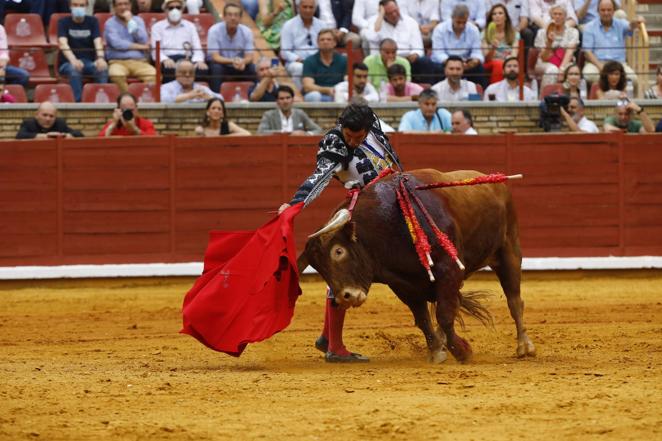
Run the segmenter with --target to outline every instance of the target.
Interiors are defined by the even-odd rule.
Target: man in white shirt
[[[446,79],[433,85],[432,88],[437,94],[440,101],[459,101],[468,100],[470,95],[477,94],[476,84],[462,78],[464,73],[463,67],[464,63],[461,57],[454,55],[450,55],[446,61],[444,68]]]
[[[176,63],[175,72],[175,80],[161,85],[160,91],[161,103],[187,103],[204,102],[211,98],[216,98],[223,99],[222,95],[215,93],[205,86],[194,82],[195,74],[195,68],[193,63],[186,59],[181,59]]]
[[[545,29],[551,21],[550,10],[553,6],[561,6],[566,12],[566,25],[572,27],[576,27],[578,22],[573,3],[571,0],[529,0],[529,21],[536,25],[538,29]]]
[[[182,0],[166,0],[163,4],[163,10],[167,13],[167,18],[156,22],[151,29],[151,45],[155,48],[156,42],[160,41],[160,52],[161,68],[164,83],[172,80],[175,75],[175,64],[179,59],[189,58],[195,65],[197,77],[208,74],[208,67],[204,60],[205,56],[195,25],[190,21],[182,19],[183,7]],[[156,60],[156,49],[152,53],[152,57]]]
[[[468,109],[460,109],[454,111],[451,116],[452,132],[453,134],[474,135],[478,135],[478,133],[473,126],[473,119],[472,115]]]
[[[362,38],[369,43],[371,53],[377,53],[380,42],[386,38],[390,38],[396,41],[398,49],[397,55],[404,57],[411,63],[413,82],[430,82],[429,76],[435,75],[434,66],[430,59],[424,56],[422,36],[417,22],[407,15],[401,15],[399,7],[395,0],[380,0],[380,6],[378,14],[369,20],[367,28],[362,31]]]
[[[584,105],[581,99],[575,96],[569,98],[569,101],[567,110],[560,106],[560,112],[568,127],[570,132],[591,133],[598,133],[599,129],[595,123],[584,116]]]
[[[425,48],[431,47],[431,41],[432,33],[434,29],[440,21],[440,11],[439,0],[398,0],[402,12],[413,18],[419,25],[419,29],[423,38]]]
[[[368,103],[373,102],[378,102],[380,97],[377,91],[372,84],[368,82],[368,68],[363,62],[357,62],[352,65],[353,77],[353,96],[362,96]],[[349,81],[344,81],[334,86],[334,101],[337,103],[347,103],[348,101]]]
[[[519,101],[519,92],[520,90],[518,81],[519,71],[519,65],[517,57],[510,57],[505,60],[503,66],[504,80],[492,84],[485,90],[483,100],[486,101],[509,102],[514,102]],[[523,86],[524,94],[523,92],[524,101],[537,101],[537,96],[529,87]]]
[[[300,0],[298,3],[298,14],[284,23],[281,32],[281,46],[280,56],[285,62],[285,67],[293,80],[297,88],[301,90],[302,84],[303,61],[308,57],[316,53],[318,48],[318,35],[320,30],[324,29],[324,23],[319,19],[314,16],[316,5],[316,0]]]
[[[333,29],[338,47],[345,47],[350,40],[352,43],[352,47],[356,49],[361,48],[361,39],[359,35],[350,31],[353,0],[318,0],[319,19],[323,22],[324,28]]]

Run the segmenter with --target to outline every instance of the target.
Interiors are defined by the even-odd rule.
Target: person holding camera
[[[622,97],[617,103],[614,110],[614,115],[606,117],[604,121],[604,131],[608,133],[618,132],[633,133],[655,133],[655,127],[653,123],[643,107],[640,106],[626,97]],[[640,115],[640,120],[633,119],[633,114]]]
[[[137,103],[136,99],[132,94],[127,92],[120,95],[117,100],[117,107],[113,112],[112,118],[107,122],[101,130],[98,136],[104,137],[111,136],[145,136],[157,134],[153,124],[149,119],[139,116],[137,108]]]
[[[582,99],[576,96],[571,96],[569,100],[567,107],[560,107],[560,113],[569,129],[570,132],[587,133],[598,133],[599,129],[595,123],[584,116],[584,105]]]
[[[64,119],[56,117],[57,110],[53,104],[48,101],[43,101],[38,108],[35,117],[23,120],[15,139],[30,139],[59,138],[64,137],[68,138],[75,137],[82,137],[83,135],[80,131],[70,128]]]

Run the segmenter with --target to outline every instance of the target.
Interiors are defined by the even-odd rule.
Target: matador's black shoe
[[[328,340],[325,336],[321,335],[315,342],[315,348],[324,353],[328,352],[328,344],[329,344]]]
[[[333,353],[334,352],[327,351],[325,355],[325,361],[331,363],[357,363],[368,362],[371,360],[367,357],[357,353],[353,353],[353,352],[348,355],[341,355]]]

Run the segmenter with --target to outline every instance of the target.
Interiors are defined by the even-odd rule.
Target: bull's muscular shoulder
[[[443,182],[454,181],[466,179],[484,175],[485,174],[474,170],[457,170],[446,172],[442,172],[435,169],[418,169],[409,172],[425,183]]]
[[[339,130],[336,128],[327,132],[320,142],[317,157],[320,158],[326,158],[334,162],[345,163],[348,161],[350,155],[347,147],[341,135]]]

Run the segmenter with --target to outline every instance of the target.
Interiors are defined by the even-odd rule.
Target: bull
[[[396,199],[397,175],[390,175],[363,189],[350,217],[346,202],[340,206],[327,224],[315,234],[311,235],[299,260],[299,267],[309,264],[324,278],[334,294],[336,302],[345,307],[358,307],[365,301],[372,283],[385,283],[412,312],[417,326],[424,334],[432,363],[446,360],[445,346],[458,361],[463,362],[470,358],[472,351],[469,343],[455,332],[454,324],[461,309],[481,319],[487,319],[489,314],[475,297],[460,292],[464,280],[483,267],[489,266],[496,274],[507,299],[508,306],[517,330],[517,357],[535,356],[535,347],[527,335],[523,320],[524,304],[520,296],[521,258],[517,220],[510,192],[505,184],[492,184],[434,189],[415,192],[438,226],[455,244],[459,257],[465,268],[461,269],[435,241],[431,239],[434,282],[420,263]],[[474,171],[456,171],[444,173],[431,169],[422,169],[407,173],[408,187],[443,181],[454,181],[483,175]],[[435,316],[441,333],[434,331],[430,310]],[[427,222],[421,222],[429,238],[433,237]]]

